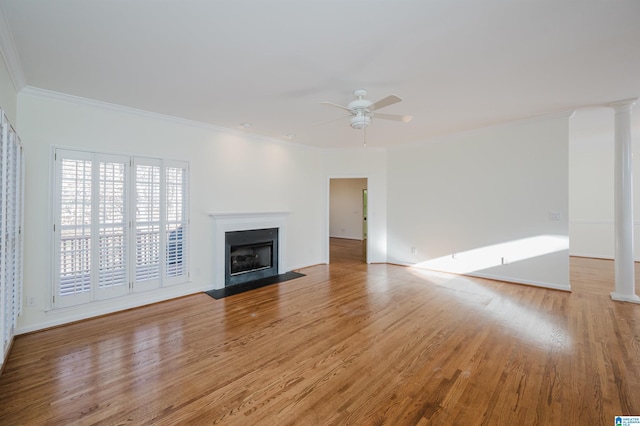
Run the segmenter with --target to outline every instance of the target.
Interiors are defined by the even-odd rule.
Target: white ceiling
[[[493,124],[640,96],[640,1],[540,0],[441,0],[310,0],[221,0],[0,0],[0,7],[9,26],[26,85],[235,129],[244,121],[253,125],[248,131],[281,139],[294,133],[293,142],[324,147],[362,147],[362,131],[350,129],[347,118],[318,126],[313,124],[343,116],[344,111],[319,104],[322,100],[347,105],[354,89],[366,88],[372,102],[394,93],[404,100],[381,111],[386,113],[413,114],[414,118],[409,124],[374,119],[366,134],[368,147],[392,146]]]

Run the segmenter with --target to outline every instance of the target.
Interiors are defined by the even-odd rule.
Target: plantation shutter
[[[5,277],[5,284],[4,289],[6,305],[5,304],[4,333],[4,344],[9,343],[15,324],[14,320],[17,316],[16,286],[11,284],[16,282],[16,265],[17,257],[16,234],[18,226],[17,220],[17,205],[16,201],[17,181],[16,145],[12,141],[11,135],[8,135],[6,147],[6,155],[5,184],[3,188],[5,199],[5,208],[3,213],[5,217],[4,236],[5,247],[4,254],[3,270]]]
[[[23,158],[22,149],[19,139],[10,125],[4,113],[0,109],[0,366],[4,362],[5,356],[13,338],[18,317],[21,313],[22,301],[22,271],[23,177]]]
[[[56,307],[69,306],[94,300],[122,295],[128,293],[127,258],[128,221],[127,211],[128,157],[67,150],[56,150],[56,190],[57,198],[55,226],[56,254],[56,281],[54,303]]]
[[[188,192],[187,179],[188,175],[187,164],[175,162],[165,162],[165,224],[166,248],[165,269],[166,283],[170,284],[184,281],[188,274],[187,261],[187,254],[188,218],[186,201]]]
[[[54,260],[55,270],[53,308],[59,308],[122,295],[133,292],[156,289],[166,285],[185,283],[188,279],[187,245],[188,225],[188,163],[158,159],[142,158],[56,148],[54,152]]]
[[[161,204],[162,160],[134,158],[135,198],[135,233],[136,237],[135,246],[135,273],[134,290],[147,290],[160,287],[162,271],[161,255],[163,246],[163,238],[161,218]]]
[[[129,164],[127,157],[102,154],[98,156],[98,207],[97,211],[98,235],[97,260],[98,268],[98,277],[97,298],[101,299],[125,294],[129,291],[127,270],[128,258],[127,248],[128,236],[127,192]]]
[[[17,195],[16,207],[17,211],[16,218],[18,224],[17,231],[17,259],[15,267],[17,271],[15,286],[16,290],[16,297],[15,304],[17,308],[17,314],[13,321],[17,321],[17,316],[22,315],[23,299],[23,278],[24,238],[23,230],[24,228],[24,184],[25,180],[24,175],[24,155],[22,146],[18,136],[15,133],[13,136],[15,143],[19,148],[16,152],[17,176],[17,188],[16,197]]]
[[[91,273],[93,244],[92,240],[93,190],[93,157],[91,153],[78,151],[56,150],[55,157],[56,204],[55,233],[56,282],[54,298],[55,307],[62,307],[91,301]]]
[[[8,148],[8,123],[3,113],[2,113],[0,129],[0,349],[1,361],[3,362],[10,343],[11,334],[7,332],[7,313],[13,308],[7,298],[7,288],[9,285],[6,272],[8,266],[6,261],[8,224],[7,214],[8,200],[7,194],[8,178],[7,173],[9,161]]]

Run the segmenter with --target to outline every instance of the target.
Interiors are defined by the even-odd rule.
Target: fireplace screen
[[[233,285],[260,279],[278,274],[278,228],[225,232],[226,249],[225,286]]]
[[[270,242],[266,244],[233,246],[232,245],[230,254],[231,268],[231,275],[236,275],[272,267],[272,262],[273,244]]]

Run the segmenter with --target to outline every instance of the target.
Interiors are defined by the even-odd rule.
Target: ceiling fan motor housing
[[[353,111],[364,110],[368,109],[373,103],[372,101],[365,99],[357,99],[355,100],[350,102],[347,107],[351,110]]]
[[[362,129],[368,126],[371,122],[371,117],[363,113],[359,112],[351,118],[351,127],[355,129]]]
[[[353,116],[351,119],[351,127],[355,129],[362,129],[368,126],[371,121],[370,112],[368,109],[374,102],[363,98],[368,93],[363,89],[359,89],[353,92],[357,99],[350,102],[347,107],[352,112]]]

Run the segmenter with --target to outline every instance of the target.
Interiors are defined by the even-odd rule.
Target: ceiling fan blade
[[[336,107],[347,111],[351,111],[349,108],[341,105],[326,101],[324,101],[319,103],[324,104],[330,106]]]
[[[412,120],[413,116],[409,115],[383,114],[385,113],[375,113],[373,118],[379,118],[388,120],[399,121],[404,123],[408,123]]]
[[[313,127],[322,125],[330,123],[336,121],[351,117],[351,115],[346,115],[348,116],[340,116],[340,117],[324,121],[312,124]]]
[[[376,102],[367,108],[371,111],[377,110],[399,102],[403,100],[402,99],[395,95],[390,95]]]

